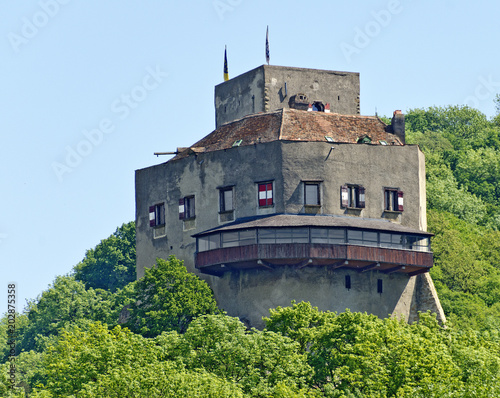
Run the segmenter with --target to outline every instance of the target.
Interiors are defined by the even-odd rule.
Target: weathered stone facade
[[[432,310],[443,320],[444,316],[427,270],[432,266],[432,254],[424,244],[430,236],[426,231],[425,163],[423,154],[416,145],[404,145],[404,117],[395,115],[394,124],[387,126],[378,117],[358,116],[359,94],[359,75],[334,72],[263,66],[216,87],[217,129],[164,164],[136,171],[137,276],[143,276],[145,267],[151,267],[156,259],[174,255],[183,260],[188,270],[201,276],[211,285],[219,305],[231,315],[239,316],[253,326],[263,327],[261,317],[267,315],[270,308],[289,305],[291,300],[308,301],[323,310],[339,311],[365,311],[383,317],[393,314],[412,322],[420,311]],[[287,97],[301,93],[317,102],[317,112],[290,108],[280,96],[283,81],[287,82]],[[326,112],[336,97],[345,99],[346,108],[336,104],[345,114]],[[322,233],[341,236],[338,241],[317,238]],[[248,97],[264,105],[257,109],[248,107]],[[271,240],[263,237],[269,233],[277,235]],[[236,105],[227,110],[230,102]]]
[[[266,112],[293,107],[294,97],[300,95],[305,97],[304,103],[322,102],[323,105],[330,104],[331,112],[347,115],[358,115],[360,111],[359,95],[360,91],[359,77],[357,73],[286,67],[267,65],[262,65],[235,78],[215,86],[216,127],[251,114]]]

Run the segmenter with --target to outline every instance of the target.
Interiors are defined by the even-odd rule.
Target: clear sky
[[[361,114],[390,116],[394,110],[465,104],[475,107],[490,117],[495,114],[493,99],[500,92],[499,1],[429,0],[337,1],[202,0],[196,1],[69,0],[3,1],[0,16],[1,87],[0,108],[1,153],[0,238],[0,313],[7,309],[7,282],[17,283],[19,310],[23,310],[27,299],[34,299],[59,275],[67,274],[84,256],[86,251],[114,232],[121,224],[135,219],[134,170],[167,161],[168,157],[154,157],[154,151],[173,151],[178,147],[189,146],[215,129],[213,98],[214,86],[223,81],[223,52],[227,44],[230,78],[265,63],[265,31],[269,24],[270,63],[276,65],[361,72]]]

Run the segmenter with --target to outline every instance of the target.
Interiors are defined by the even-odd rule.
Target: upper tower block
[[[267,112],[285,108],[308,109],[323,111],[329,107],[331,112],[348,115],[360,115],[360,90],[359,73],[276,66],[272,65],[263,65],[216,86],[215,91],[216,129],[224,124],[254,113]]]

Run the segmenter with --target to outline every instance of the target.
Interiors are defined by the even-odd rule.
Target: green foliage
[[[408,132],[419,132],[424,133],[433,132],[443,134],[453,145],[455,150],[468,147],[476,148],[485,145],[488,140],[488,128],[490,124],[485,115],[475,109],[465,106],[449,106],[447,107],[431,107],[427,109],[415,109],[408,111],[405,117],[405,126]]]
[[[228,398],[245,397],[237,384],[201,370],[194,372],[176,369],[169,363],[162,363],[153,363],[137,368],[119,367],[101,377],[95,382],[86,384],[78,394],[78,398],[99,398],[103,397],[114,398],[130,397],[167,398],[187,397]]]
[[[487,203],[497,205],[500,195],[500,153],[498,149],[487,147],[486,148],[470,149],[461,152],[456,156],[455,173],[458,181],[462,186],[466,186],[470,192],[480,197]]]
[[[500,326],[500,232],[466,222],[449,213],[432,210],[428,212],[428,230],[435,234],[432,241],[432,247],[434,254],[434,266],[431,273],[437,288],[442,306],[449,319],[463,328],[472,327],[481,330]]]
[[[135,222],[130,222],[119,227],[109,238],[103,240],[93,249],[87,251],[84,259],[74,267],[75,275],[75,279],[84,283],[87,288],[91,287],[95,289],[104,289],[113,292],[123,287],[136,279],[136,271],[135,226]]]
[[[436,264],[431,272],[444,310],[449,319],[464,328],[472,327],[482,330],[488,330],[500,324],[500,238],[498,231],[500,227],[500,128],[499,117],[489,120],[477,110],[466,107],[452,106],[410,110],[406,116],[407,143],[419,145],[426,155],[427,201],[429,230],[437,235],[431,240]],[[500,97],[496,97],[496,105],[500,104]]]
[[[284,384],[294,391],[299,391],[306,386],[306,380],[312,369],[307,365],[305,356],[299,352],[299,345],[290,339],[274,332],[253,330],[248,332],[243,323],[237,319],[223,315],[205,315],[194,320],[180,340],[176,343],[176,349],[171,351],[169,359],[173,360],[177,357],[181,357],[187,369],[195,370],[201,367],[206,371],[237,383],[245,393],[260,397],[273,396],[275,389],[283,389]]]
[[[468,222],[485,226],[495,229],[500,229],[500,125],[493,120],[489,121],[485,115],[474,109],[464,106],[451,106],[410,110],[406,116],[407,144],[418,144],[426,156],[427,194],[428,208],[449,212]]]
[[[468,222],[476,224],[483,222],[488,215],[487,207],[483,200],[468,191],[459,184],[449,166],[443,163],[442,156],[438,154],[431,153],[426,156],[427,194],[427,204],[429,209],[433,209],[445,211],[451,213]]]
[[[33,376],[32,384],[48,390],[56,396],[64,396],[75,394],[87,383],[93,382],[116,367],[127,366],[135,368],[146,366],[156,355],[158,349],[154,346],[154,342],[134,334],[126,329],[116,327],[110,331],[100,323],[88,323],[82,326],[70,326],[62,330],[59,338],[43,352],[41,360],[42,370]]]
[[[112,294],[103,290],[85,289],[84,284],[69,276],[58,276],[51,287],[42,293],[38,299],[29,303],[28,310],[28,316],[29,324],[23,329],[23,338],[20,345],[21,350],[42,349],[48,337],[58,334],[58,330],[72,323],[78,324],[88,319],[95,320],[106,320],[111,310],[109,298]]]
[[[324,397],[384,397],[474,396],[489,397],[500,388],[499,345],[498,334],[480,336],[476,333],[463,333],[451,327],[443,329],[431,315],[422,314],[418,323],[410,325],[395,319],[380,319],[371,315],[346,312],[341,314],[321,313],[307,303],[300,303],[288,308],[279,308],[273,311],[266,324],[268,329],[302,338],[307,335],[306,350],[308,362],[314,370],[310,383],[320,388]]]
[[[175,330],[183,333],[193,318],[205,314],[215,314],[219,313],[213,294],[209,286],[194,274],[188,272],[181,261],[172,256],[167,260],[157,259],[157,265],[150,269],[146,269],[145,276],[136,282],[134,287],[136,302],[131,305],[130,318],[127,324],[131,329],[140,333],[146,337],[155,337],[164,331]]]
[[[307,302],[303,302],[297,303],[294,300],[291,307],[282,307],[280,306],[275,309],[270,309],[270,317],[264,317],[263,319],[266,323],[267,329],[289,337],[300,344],[301,352],[306,352],[309,348],[314,338],[314,332],[318,326],[323,326],[336,317],[337,313],[327,312],[320,312],[317,307],[313,307]]]
[[[20,342],[28,324],[29,323],[27,315],[18,313],[16,312],[13,316],[9,317],[7,312],[0,320],[0,363],[5,362],[9,355],[13,338],[15,341],[15,355],[20,354]]]

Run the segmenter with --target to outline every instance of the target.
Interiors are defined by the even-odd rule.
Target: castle
[[[143,277],[145,267],[153,266],[157,257],[164,258],[174,255],[182,260],[189,271],[196,273],[208,282],[220,307],[230,315],[237,316],[251,326],[263,327],[262,316],[268,316],[270,308],[290,305],[292,300],[309,302],[320,309],[341,312],[347,308],[384,317],[395,315],[413,323],[421,310],[435,312],[439,320],[444,321],[444,314],[429,274],[433,261],[430,243],[431,234],[426,231],[425,161],[418,146],[405,144],[404,115],[396,110],[389,126],[376,116],[361,116],[359,109],[359,74],[353,73],[264,65],[215,86],[216,129],[193,145],[177,150],[174,157],[164,163],[136,171],[137,278]]]

